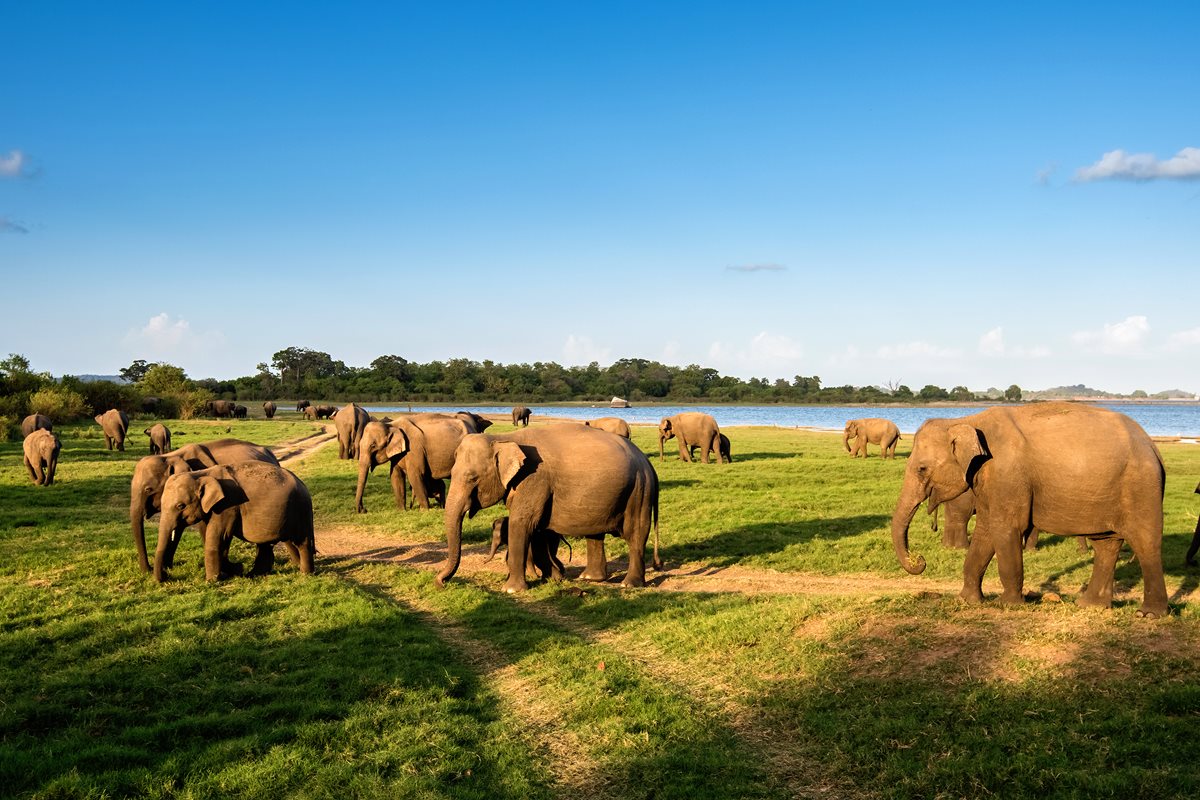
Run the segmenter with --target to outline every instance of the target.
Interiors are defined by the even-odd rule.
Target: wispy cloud
[[[1018,346],[1007,345],[1002,327],[996,327],[984,333],[980,338],[977,349],[980,354],[988,357],[1003,358],[1048,358],[1051,354],[1050,348],[1038,345],[1029,348]]]
[[[210,353],[223,347],[226,340],[221,331],[194,332],[186,319],[172,317],[166,311],[152,317],[139,329],[128,330],[123,342],[134,352],[144,354],[138,357],[163,358],[178,358]]]
[[[14,149],[6,155],[0,154],[0,177],[13,178],[24,176],[28,174],[28,160],[26,155],[22,151]]]
[[[10,233],[25,234],[29,233],[28,228],[6,217],[0,217],[0,233]]]
[[[1168,342],[1167,346],[1169,350],[1176,350],[1200,346],[1200,327],[1196,327],[1188,330],[1179,331],[1171,334],[1168,338]]]
[[[1163,160],[1150,153],[1132,154],[1120,149],[1107,152],[1093,165],[1078,169],[1075,174],[1075,182],[1087,182],[1101,180],[1113,180],[1148,181],[1164,179],[1185,180],[1200,179],[1200,147],[1184,147],[1173,157]]]
[[[803,348],[799,343],[784,335],[774,334],[767,331],[762,331],[751,339],[746,346],[732,345],[717,340],[710,345],[708,356],[720,368],[724,367],[745,375],[749,371],[759,371],[764,370],[781,374],[797,367],[803,355]]]
[[[770,271],[778,272],[787,270],[786,265],[771,263],[762,263],[758,264],[727,265],[726,270],[730,271],[748,273]]]
[[[563,345],[563,354],[568,365],[577,365],[588,364],[594,361],[604,364],[610,363],[611,349],[597,345],[590,337],[570,334]]]
[[[910,342],[892,345],[885,345],[878,348],[875,354],[877,358],[888,359],[921,358],[930,359],[948,359],[957,358],[962,355],[962,350],[957,348],[940,347],[924,341],[914,341]]]
[[[1058,163],[1051,163],[1036,172],[1035,179],[1037,184],[1043,186],[1049,185],[1051,178],[1058,169]]]
[[[1099,330],[1080,331],[1073,334],[1070,339],[1087,351],[1116,355],[1125,354],[1134,354],[1140,352],[1150,333],[1150,327],[1147,317],[1142,315],[1133,315],[1120,322],[1106,324]]]

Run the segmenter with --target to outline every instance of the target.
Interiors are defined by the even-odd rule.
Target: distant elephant
[[[964,563],[964,585],[959,598],[969,602],[982,602],[982,577],[994,554],[998,558],[1003,603],[1023,603],[1022,537],[1034,528],[1061,535],[1089,537],[1095,551],[1092,576],[1078,604],[1111,607],[1115,564],[1122,540],[1130,544],[1143,572],[1144,596],[1139,616],[1164,616],[1168,610],[1161,556],[1165,471],[1159,450],[1136,422],[1117,412],[1070,403],[1050,402],[1015,407],[995,407],[959,419],[930,419],[917,432],[892,520],[892,538],[898,560],[905,570],[916,575],[925,569],[925,560],[908,552],[908,528],[920,504],[928,500],[932,508],[958,497],[969,488],[975,493],[977,522]]]
[[[631,433],[629,424],[625,420],[615,417],[604,417],[596,419],[584,421],[584,425],[608,432],[620,436],[627,439],[631,438]]]
[[[59,437],[49,429],[39,428],[26,435],[23,442],[23,461],[35,485],[49,486],[53,484],[61,447]]]
[[[524,406],[517,406],[512,409],[512,420],[514,426],[523,425],[521,426],[528,427],[530,417],[532,413],[530,409]]]
[[[344,460],[357,458],[357,448],[365,426],[369,420],[369,416],[366,410],[353,402],[337,410],[333,416],[338,440],[339,454],[338,458]]]
[[[731,444],[729,438],[723,433],[719,433],[719,451],[721,459],[726,463],[732,463],[731,448]],[[689,455],[694,459],[696,450],[698,445],[692,443],[689,447]]]
[[[171,433],[167,427],[161,423],[157,423],[143,431],[149,438],[150,454],[161,454],[171,450]]]
[[[278,460],[268,448],[249,442],[233,439],[221,439],[209,442],[190,444],[164,454],[144,457],[136,464],[130,488],[130,507],[129,514],[132,534],[139,565],[144,573],[150,570],[145,543],[144,520],[151,518],[161,510],[162,494],[167,478],[179,472],[202,470],[219,464],[230,464],[248,461],[256,461],[278,465]],[[169,568],[172,564],[176,541],[172,542],[166,557],[165,565]],[[204,528],[200,525],[200,535],[204,539]]]
[[[32,432],[40,429],[49,431],[53,430],[52,422],[49,417],[41,414],[32,414],[27,416],[22,421],[21,426],[21,433],[23,437],[27,437]]]
[[[262,405],[264,415],[266,419],[273,419],[274,416],[277,410],[277,406],[275,402],[271,401],[265,401]]]
[[[306,400],[299,400],[296,405],[296,413],[303,413],[306,409],[312,405],[310,401]]]
[[[1200,549],[1200,520],[1199,518],[1197,524],[1193,538],[1185,557],[1185,564],[1188,566],[1196,566],[1195,556]],[[1198,484],[1195,493],[1200,494],[1200,484]]]
[[[867,443],[880,445],[882,458],[894,458],[895,447],[901,436],[898,427],[890,420],[879,418],[849,420],[845,425],[843,437],[843,444],[846,451],[856,458],[860,456],[867,458]],[[856,440],[852,450],[849,442],[852,438]]]
[[[236,419],[246,419],[248,416],[248,408],[244,405],[235,405],[233,415]]]
[[[116,409],[111,409],[93,418],[102,429],[108,451],[114,450],[114,445],[118,451],[124,451],[124,442],[128,428],[129,419],[123,411]]]
[[[489,420],[472,412],[462,411],[458,411],[452,415],[466,422],[471,433],[481,433],[494,424]]]
[[[465,436],[456,450],[445,514],[447,558],[435,581],[440,586],[457,572],[461,557],[462,526],[464,518],[503,501],[508,508],[509,574],[504,589],[509,592],[524,591],[528,586],[525,576],[529,537],[552,532],[574,537],[589,537],[587,579],[603,580],[608,576],[601,545],[603,534],[619,534],[628,544],[629,566],[623,585],[633,587],[645,585],[645,549],[652,526],[655,533],[654,567],[660,568],[658,553],[658,477],[643,452],[628,440],[576,424],[558,424],[500,435],[472,434]]]
[[[154,578],[161,583],[166,577],[166,556],[185,528],[191,525],[205,524],[204,548],[206,580],[213,582],[229,573],[221,568],[226,564],[229,544],[235,536],[258,546],[251,576],[271,573],[274,560],[272,544],[284,542],[304,574],[314,572],[315,546],[312,501],[306,486],[295,474],[279,466],[256,461],[247,462],[220,465],[197,471],[176,473],[167,479],[163,492],[158,544],[154,565]]]
[[[210,400],[205,403],[203,407],[204,414],[215,416],[219,418],[229,418],[233,417],[236,404],[232,401],[226,400]]]
[[[561,581],[565,575],[565,567],[558,556],[559,543],[566,543],[569,549],[570,545],[562,535],[551,531],[535,531],[529,538],[526,562],[527,572],[531,566],[536,577],[548,580]],[[507,547],[508,541],[509,519],[507,516],[494,519],[491,547],[484,563],[490,562],[501,548]]]
[[[141,409],[144,413],[153,414],[157,414],[159,411],[162,403],[161,398],[152,396],[142,398]]]
[[[315,415],[316,419],[331,418],[335,416],[337,412],[336,407],[331,405],[320,405],[315,407]]]
[[[365,425],[358,447],[359,473],[355,500],[358,513],[366,513],[363,501],[367,476],[378,465],[389,463],[389,474],[397,507],[405,511],[407,504],[407,484],[412,484],[414,505],[428,511],[431,495],[444,504],[445,494],[444,479],[450,477],[456,448],[462,439],[469,433],[468,426],[460,419],[443,415],[414,415],[389,422],[371,421]]]
[[[664,442],[673,438],[678,440],[680,459],[686,462],[692,461],[690,448],[693,444],[701,448],[701,461],[708,464],[710,451],[720,464],[722,459],[720,453],[720,431],[716,420],[710,415],[699,412],[684,412],[661,420],[659,426],[660,461],[664,460]]]

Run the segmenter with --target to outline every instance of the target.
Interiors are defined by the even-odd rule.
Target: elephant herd
[[[960,599],[982,601],[982,576],[994,556],[998,561],[1003,603],[1023,602],[1023,551],[1039,530],[1086,540],[1095,551],[1092,574],[1079,604],[1111,607],[1116,559],[1122,543],[1129,543],[1143,572],[1144,598],[1138,615],[1156,617],[1168,613],[1161,552],[1165,471],[1160,452],[1139,425],[1120,413],[1069,402],[994,407],[959,419],[928,419],[916,433],[890,526],[899,565],[914,575],[924,571],[925,560],[909,550],[908,530],[919,507],[926,505],[937,529],[937,510],[945,505],[944,545],[967,548]],[[652,529],[655,537],[653,564],[658,568],[659,481],[646,455],[630,441],[629,424],[617,417],[528,428],[529,408],[513,408],[514,432],[486,435],[491,422],[472,412],[407,414],[398,419],[375,419],[355,403],[339,408],[305,405],[304,411],[334,418],[341,460],[358,460],[355,509],[363,514],[367,475],[386,462],[397,507],[414,506],[428,510],[432,499],[444,507],[447,556],[435,579],[440,586],[460,567],[463,519],[503,501],[509,513],[494,524],[492,554],[506,544],[509,573],[504,589],[511,592],[527,589],[526,564],[548,579],[563,576],[557,550],[565,536],[587,539],[586,579],[607,579],[603,537],[617,534],[629,543],[630,560],[624,586],[644,585],[645,551]],[[264,447],[230,438],[171,450],[170,430],[159,423],[146,430],[153,454],[138,461],[131,484],[130,522],[140,567],[162,581],[184,528],[196,525],[204,542],[205,574],[210,581],[237,571],[226,556],[231,538],[241,538],[259,547],[252,575],[271,570],[273,544],[282,542],[303,572],[312,572],[315,552],[312,501],[305,485]],[[681,461],[691,461],[697,447],[703,461],[731,462],[730,441],[709,414],[685,411],[659,422],[660,461],[666,441],[676,438]],[[36,485],[52,485],[61,445],[49,418],[32,414],[22,422],[25,464]],[[844,428],[843,445],[853,456],[865,456],[867,443],[879,445],[884,457],[893,458],[900,431],[886,419],[849,420]],[[129,418],[115,408],[96,417],[109,449],[123,450]],[[144,520],[160,513],[158,542],[152,567],[145,546]],[[1185,560],[1190,566],[1200,548],[1200,522]],[[974,513],[977,523],[968,541],[967,521]]]

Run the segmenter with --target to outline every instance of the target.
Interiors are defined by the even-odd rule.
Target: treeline
[[[556,363],[510,364],[462,359],[415,364],[397,355],[378,356],[368,367],[351,367],[321,351],[292,347],[275,353],[270,363],[259,363],[257,374],[226,380],[203,380],[196,382],[220,398],[243,400],[293,398],[412,402],[504,402],[606,401],[615,396],[634,401],[789,403],[848,403],[966,401],[980,399],[963,385],[947,389],[929,384],[916,391],[902,384],[890,389],[873,386],[823,386],[820,376],[794,376],[791,380],[724,376],[714,369],[692,364],[681,368],[646,359],[621,359],[604,368],[595,362],[585,366],[565,367]],[[1020,400],[1020,388],[1012,385],[1004,396]]]

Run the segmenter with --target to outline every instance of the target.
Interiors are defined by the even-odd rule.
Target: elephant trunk
[[[45,485],[53,485],[57,467],[58,457],[57,453],[54,453],[47,461]]]
[[[440,587],[455,574],[459,566],[461,557],[461,538],[463,521],[470,507],[470,490],[464,486],[462,481],[452,481],[452,487],[447,503],[444,516],[447,545],[447,558],[435,579],[436,584]]]
[[[852,452],[849,444],[850,432],[848,429],[843,432],[843,445],[846,453]]]
[[[895,552],[900,565],[910,574],[921,574],[926,566],[925,560],[921,555],[911,556],[908,547],[908,533],[909,527],[920,505],[925,499],[925,494],[913,475],[906,475],[901,494],[892,517],[892,535]]]
[[[365,508],[363,504],[363,498],[367,477],[371,469],[369,457],[364,453],[359,459],[358,478],[355,497],[356,503],[356,509],[358,513],[365,513]]]
[[[153,570],[154,578],[157,582],[164,582],[166,575],[166,569],[173,564],[173,559],[180,535],[185,525],[176,525],[172,519],[164,512],[160,520],[158,540]]]
[[[502,522],[493,526],[493,535],[489,551],[484,563],[488,563],[495,557],[501,546],[505,543],[506,527],[506,523]]]
[[[660,462],[663,462],[665,460],[664,449],[665,437],[660,433],[659,439],[660,451]]]
[[[132,536],[140,567],[143,572],[150,572],[150,566],[148,562],[145,540],[144,522],[145,518],[145,511],[143,507],[138,501],[143,494],[139,492],[134,492],[134,498],[130,506],[130,519]]]

